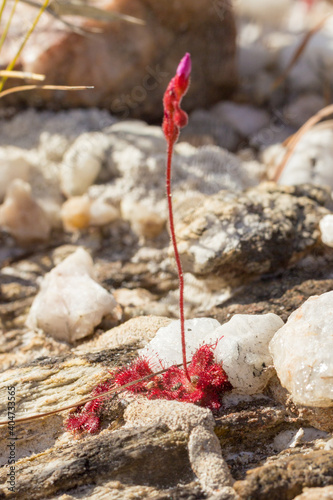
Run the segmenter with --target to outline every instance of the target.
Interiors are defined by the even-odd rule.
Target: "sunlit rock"
[[[40,240],[47,240],[51,229],[51,225],[45,212],[41,206],[32,196],[30,185],[21,179],[15,179],[10,185],[7,191],[4,203],[0,207],[0,226],[7,231],[20,243],[27,243]]]
[[[95,200],[90,199],[86,194],[82,196],[74,196],[65,201],[61,209],[61,216],[64,228],[69,231],[74,231],[86,228],[90,226],[101,226],[109,224],[119,218],[119,210],[102,198],[98,198]]]
[[[0,147],[0,177],[1,181],[0,186],[0,201],[2,201],[6,193],[7,188],[14,179],[18,178],[27,181],[29,176],[31,165],[27,158],[25,151],[15,147]]]
[[[93,262],[89,254],[80,247],[45,276],[41,284],[40,291],[36,297],[30,310],[26,323],[29,328],[38,328],[57,339],[72,342],[93,333],[94,327],[98,325],[104,316],[115,312],[116,300],[102,286],[95,281],[94,275]]]
[[[274,336],[270,344],[270,351],[272,355],[275,368],[282,385],[290,392],[294,402],[305,406],[326,407],[333,406],[333,337],[332,333],[333,327],[333,291],[317,296],[310,297],[302,306],[292,313],[287,322]]]
[[[324,244],[328,246],[333,247],[333,214],[328,214],[323,217],[320,221],[319,226],[321,233],[321,239]]]

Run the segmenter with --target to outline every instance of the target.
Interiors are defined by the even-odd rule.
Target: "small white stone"
[[[244,394],[254,394],[262,391],[273,373],[269,368],[272,363],[272,359],[268,347],[270,341],[277,330],[283,326],[283,322],[280,317],[272,313],[261,315],[249,315],[237,314],[233,316],[231,320],[218,328],[214,333],[213,342],[219,339],[215,351],[215,358],[217,362],[221,362],[235,391]],[[209,343],[210,337],[209,334],[204,341]]]
[[[92,333],[95,326],[97,326],[105,315],[112,313],[116,305],[116,301],[111,294],[95,281],[94,277],[93,262],[89,254],[84,249],[79,248],[45,276],[41,284],[40,290],[32,305],[26,323],[29,328],[39,328],[56,339],[71,342],[82,338]]]
[[[84,194],[97,177],[102,167],[103,160],[105,159],[106,152],[110,145],[109,138],[101,133],[88,133],[80,135],[64,155],[63,160],[60,166],[60,173],[61,187],[64,194],[68,197]]]
[[[48,239],[51,229],[51,225],[46,214],[41,206],[32,198],[31,188],[29,184],[20,179],[15,179],[10,185],[7,190],[5,201],[0,207],[0,225],[21,243],[27,243],[35,241]]]
[[[319,225],[321,233],[321,236],[322,242],[328,246],[333,247],[333,214],[328,214],[321,219]]]
[[[25,151],[15,147],[1,147],[0,150],[0,201],[2,201],[4,197],[8,187],[14,179],[18,178],[27,181],[31,167],[30,163],[26,157]]]
[[[110,203],[105,200],[101,198],[97,198],[96,200],[92,200],[91,203],[89,212],[90,216],[90,225],[97,226],[103,226],[109,224],[114,221],[120,218],[119,210]]]
[[[270,351],[272,355],[275,368],[282,385],[289,391],[295,403],[307,406],[322,407],[328,407],[333,406],[333,319],[333,291],[311,297],[299,308],[291,314],[286,324],[274,336],[270,344]]]
[[[61,208],[61,216],[64,228],[67,231],[75,231],[89,227],[90,221],[90,201],[87,195],[81,196],[74,196],[70,198],[64,202]]]
[[[118,219],[120,215],[118,209],[100,197],[94,200],[86,194],[81,196],[73,196],[64,202],[61,208],[61,216],[64,228],[68,231],[75,231],[86,228],[90,226],[101,226],[106,225]]]
[[[151,360],[153,367],[155,363],[156,369],[160,369],[159,360],[163,361],[163,367],[168,367],[182,362],[181,334],[180,329],[180,320],[175,320],[165,327],[160,328],[157,332],[155,337],[145,348],[139,351],[140,355],[144,356]],[[214,332],[221,324],[216,320],[211,318],[196,318],[185,321],[186,353],[189,361],[197,348],[203,343],[203,339],[209,334]]]

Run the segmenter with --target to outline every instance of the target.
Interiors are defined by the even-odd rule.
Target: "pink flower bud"
[[[186,53],[184,57],[181,60],[179,64],[177,69],[176,74],[181,77],[182,75],[186,80],[189,78],[191,71],[191,57],[189,53]]]

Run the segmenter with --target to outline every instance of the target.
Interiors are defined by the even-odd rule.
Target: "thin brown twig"
[[[304,51],[312,37],[321,29],[327,20],[333,13],[329,13],[322,19],[310,30],[306,33],[300,44],[296,49],[290,61],[285,69],[272,84],[272,91],[275,91],[286,79],[291,70],[298,60]]]
[[[333,103],[331,105],[324,107],[309,119],[304,124],[298,131],[285,142],[286,146],[286,151],[284,156],[281,162],[278,166],[274,175],[273,179],[276,183],[278,181],[287,163],[294,151],[296,146],[303,135],[314,125],[324,118],[325,118],[333,113]]]
[[[118,388],[114,388],[104,393],[102,393],[96,396],[92,396],[81,400],[73,404],[54,410],[40,414],[23,417],[15,419],[15,423],[21,423],[34,420],[48,416],[60,413],[67,410],[81,406],[91,401],[98,399],[105,399],[107,396],[112,395],[116,396],[118,394],[124,391],[129,387],[148,379],[164,373],[170,368],[166,368],[157,372],[152,373],[134,381],[128,383]],[[11,421],[8,420],[0,422],[0,426],[7,425]],[[174,366],[180,367],[183,364],[178,364]]]

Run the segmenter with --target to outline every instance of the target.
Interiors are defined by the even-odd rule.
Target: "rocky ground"
[[[227,58],[230,72],[211,74],[206,83],[217,97],[210,101],[201,79],[195,82],[189,98],[189,125],[183,130],[175,149],[172,186],[177,237],[185,274],[185,318],[215,318],[222,326],[237,315],[277,315],[290,331],[289,338],[299,338],[299,347],[286,350],[302,352],[305,373],[310,363],[305,347],[310,337],[321,334],[321,345],[312,344],[321,372],[315,382],[298,383],[297,360],[291,362],[290,380],[285,377],[273,344],[264,371],[266,386],[258,391],[235,390],[225,395],[221,409],[214,411],[187,403],[133,397],[124,392],[107,401],[102,413],[101,432],[74,436],[63,427],[69,410],[16,424],[13,431],[7,424],[0,427],[1,441],[0,498],[73,499],[244,499],[308,500],[333,497],[333,413],[331,317],[330,293],[300,309],[307,299],[333,291],[332,209],[332,123],[315,127],[303,137],[277,183],[271,180],[285,150],[284,140],[329,101],[329,70],[333,61],[331,21],[313,39],[284,84],[272,93],[272,86],[301,37],[297,32],[323,16],[331,7],[323,2],[314,2],[310,17],[307,12],[310,2],[278,2],[274,26],[270,25],[260,2],[253,2],[252,12],[242,1],[235,2],[238,36],[236,41],[228,2],[215,2],[204,21],[218,31],[217,19],[229,24]],[[8,418],[8,398],[15,395],[15,419],[62,409],[87,397],[98,383],[108,378],[111,369],[128,364],[155,336],[157,331],[178,317],[178,278],[169,239],[165,190],[165,141],[156,117],[162,86],[126,111],[136,119],[95,108],[64,110],[3,110],[0,132],[0,264],[0,423]],[[148,65],[178,60],[183,46],[190,44],[199,67],[214,44],[215,51],[207,67],[214,70],[217,43],[208,38],[200,49],[195,41],[200,11],[175,11],[168,21],[148,2],[141,2],[127,14],[149,16],[146,45],[136,47],[141,59],[136,69],[139,84]],[[233,100],[225,100],[229,87],[236,84],[235,41],[239,51],[238,70],[240,84]],[[173,42],[181,33],[185,15],[193,20],[179,48]],[[15,457],[15,491],[10,490],[9,460],[12,449]],[[59,61],[65,56],[68,33],[62,43],[55,42],[52,53],[60,46]],[[156,57],[161,48],[172,55],[159,61]],[[159,38],[154,50],[148,50],[157,30]],[[119,66],[120,88],[127,68]],[[130,28],[123,36],[130,47]],[[121,36],[110,28],[109,38]],[[256,352],[255,344],[243,358]],[[38,65],[48,60],[39,54]],[[78,36],[75,43],[89,43]],[[174,8],[174,1],[164,8]]]

